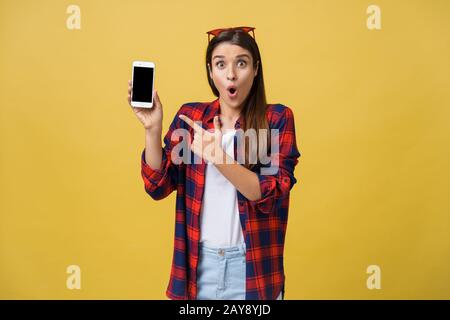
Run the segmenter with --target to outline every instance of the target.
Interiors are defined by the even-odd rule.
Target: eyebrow
[[[245,54],[241,54],[236,56],[237,57],[246,57],[250,59],[249,55]],[[213,61],[215,58],[223,58],[226,56],[221,55],[217,55],[213,57]]]

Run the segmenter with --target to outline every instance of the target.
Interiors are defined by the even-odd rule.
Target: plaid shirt
[[[276,299],[280,292],[284,292],[285,280],[283,258],[285,236],[288,218],[289,198],[290,190],[297,180],[294,176],[294,169],[300,156],[296,143],[293,112],[287,107],[280,104],[268,104],[266,115],[270,129],[279,129],[279,169],[275,175],[262,175],[259,170],[253,169],[259,178],[262,198],[256,201],[248,200],[237,190],[239,215],[247,250],[246,255],[246,300],[257,300]],[[170,279],[166,293],[169,298],[177,300],[196,299],[197,291],[197,267],[199,258],[200,214],[205,183],[205,172],[207,165],[204,160],[199,164],[174,164],[171,160],[171,150],[179,141],[172,141],[172,132],[179,127],[188,130],[193,138],[193,130],[177,116],[183,114],[195,121],[200,121],[204,129],[213,129],[213,117],[219,113],[219,98],[210,103],[188,103],[183,105],[177,113],[164,139],[161,168],[155,171],[145,163],[145,148],[141,157],[141,173],[147,193],[156,201],[168,196],[173,190],[177,190],[174,249]],[[244,128],[244,117],[242,116],[236,121],[235,129]]]

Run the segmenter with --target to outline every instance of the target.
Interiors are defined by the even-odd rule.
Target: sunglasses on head
[[[209,34],[208,35],[208,43],[210,42],[210,38],[211,36],[215,37],[225,31],[238,30],[242,31],[247,33],[252,32],[254,40],[255,38],[256,40],[254,32],[255,28],[253,27],[232,27],[230,28],[222,28],[211,30],[205,33]]]

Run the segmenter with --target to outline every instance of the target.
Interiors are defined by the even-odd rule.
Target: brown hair
[[[219,98],[219,92],[215,86],[213,81],[209,74],[208,64],[212,65],[212,55],[213,51],[220,43],[227,42],[231,44],[237,45],[247,50],[251,53],[253,60],[253,69],[259,64],[257,74],[253,80],[253,84],[244,104],[242,111],[245,118],[245,128],[241,128],[245,130],[252,128],[256,130],[257,136],[257,152],[259,152],[260,141],[259,140],[259,129],[269,129],[266,117],[267,104],[263,76],[263,68],[260,54],[258,46],[254,38],[247,33],[241,30],[229,30],[221,33],[210,41],[206,51],[206,66],[208,82],[215,96]],[[251,169],[256,165],[249,162],[249,148],[248,143],[245,143],[245,167]],[[268,139],[266,143],[261,144],[266,151],[270,143],[270,138],[268,133]]]

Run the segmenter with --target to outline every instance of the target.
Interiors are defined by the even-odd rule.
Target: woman
[[[146,145],[141,157],[142,176],[146,192],[155,200],[163,199],[177,189],[174,250],[171,274],[166,294],[170,299],[243,299],[252,300],[283,299],[285,283],[283,259],[284,243],[288,214],[290,190],[295,183],[294,170],[300,156],[296,144],[293,112],[282,104],[266,104],[261,57],[251,26],[213,30],[207,33],[213,36],[208,45],[206,53],[206,68],[209,85],[217,99],[211,102],[186,103],[179,109],[164,138],[164,148],[161,143],[162,129],[162,104],[155,89],[153,109],[132,108],[146,130]],[[183,152],[183,160],[194,154],[200,161],[175,161],[175,150],[180,144],[180,130],[187,132],[182,139],[188,147],[188,152]],[[270,129],[271,135],[255,135],[257,143],[251,146],[245,143],[238,143],[237,138],[248,132],[266,132]],[[261,154],[270,156],[269,161],[250,161]],[[130,104],[132,87],[129,81],[128,100]]]

